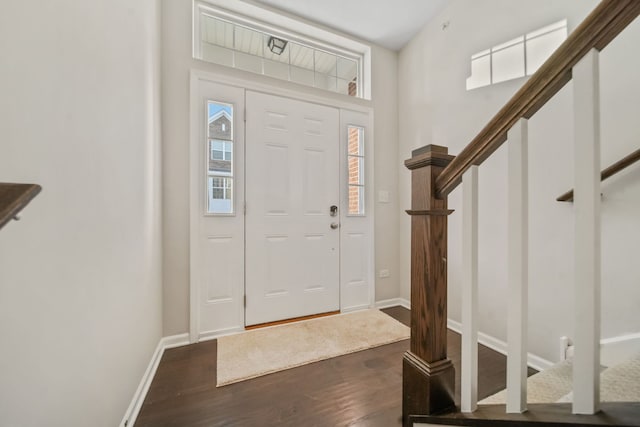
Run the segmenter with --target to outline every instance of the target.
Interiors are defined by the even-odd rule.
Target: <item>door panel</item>
[[[366,308],[373,305],[375,280],[374,272],[373,207],[373,194],[371,183],[373,183],[373,145],[369,114],[347,110],[341,110],[340,116],[341,158],[341,198],[344,208],[341,213],[340,241],[341,247],[340,277],[341,283],[341,311],[348,311]],[[354,155],[362,155],[355,171],[352,167]],[[358,188],[360,192],[352,193],[354,188]],[[361,187],[354,187],[352,183],[362,185]]]
[[[246,218],[246,325],[250,325],[330,311],[339,310],[339,229],[331,229],[331,223],[339,223],[339,216],[329,216],[331,205],[339,206],[339,110],[332,108],[270,95],[247,91],[246,98],[247,113],[246,192],[247,209]]]
[[[234,262],[238,262],[233,258],[234,252],[234,248],[237,244],[232,236],[207,236],[202,249],[202,253],[203,257],[210,261],[204,263],[204,284],[206,287],[206,294],[203,294],[203,303],[213,304],[231,300],[234,293],[234,286],[238,286],[234,279]]]
[[[243,213],[244,191],[244,89],[223,85],[195,78],[192,82],[192,135],[190,151],[190,259],[191,301],[190,338],[192,342],[243,328],[244,262],[244,217]]]

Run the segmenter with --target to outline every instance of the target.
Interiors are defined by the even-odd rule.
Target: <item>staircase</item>
[[[528,378],[527,383],[527,402],[537,404],[562,403],[571,403],[573,399],[572,386],[573,364],[570,358]],[[640,402],[640,353],[610,367],[603,367],[600,376],[600,402]],[[479,405],[491,404],[506,405],[506,389],[480,401]]]
[[[605,401],[607,375],[600,373],[600,212],[601,178],[623,165],[628,166],[638,159],[636,153],[600,173],[599,53],[640,14],[640,0],[604,0],[597,7],[482,130],[457,156],[449,155],[447,147],[429,145],[413,151],[412,158],[404,162],[412,176],[411,229],[411,333],[410,350],[403,356],[403,425],[458,425],[483,426],[536,424],[540,426],[575,425],[640,425],[640,403]],[[576,187],[569,196],[574,201],[575,221],[575,251],[574,256],[576,288],[574,323],[576,327],[575,356],[571,363],[554,368],[559,372],[572,371],[571,388],[538,403],[529,402],[527,373],[528,189],[528,120],[569,81],[573,81],[574,136],[577,142],[574,157]],[[507,316],[507,389],[489,405],[477,405],[478,341],[478,168],[506,141],[508,150],[508,258],[509,308]],[[454,401],[454,368],[447,356],[447,218],[453,211],[447,207],[447,196],[462,183],[463,252],[461,402],[457,408]],[[534,376],[529,382],[544,382]]]

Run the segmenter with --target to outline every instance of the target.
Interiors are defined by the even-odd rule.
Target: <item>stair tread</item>
[[[536,403],[572,403],[572,372],[573,366],[571,360],[566,360],[555,365],[528,378],[527,383],[527,400],[529,404]],[[640,354],[637,354],[620,363],[605,369],[601,373],[601,381],[600,386],[602,402],[640,402]],[[479,402],[480,405],[493,404],[504,405],[506,401],[506,389],[494,394]]]
[[[413,416],[414,427],[420,427],[422,423],[433,425],[462,425],[483,427],[488,426],[518,426],[536,423],[538,427],[565,425],[596,426],[604,425],[617,426],[640,426],[640,402],[604,402],[601,406],[601,412],[593,415],[576,415],[571,413],[571,405],[567,403],[535,404],[529,405],[527,412],[520,414],[507,414],[505,405],[485,405],[479,406],[477,412],[464,414],[459,412],[432,416]]]

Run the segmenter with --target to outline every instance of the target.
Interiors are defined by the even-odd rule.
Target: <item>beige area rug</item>
[[[378,310],[371,309],[345,314],[325,317],[304,321],[248,331],[238,334],[219,338],[217,349],[217,386],[223,386],[290,368],[407,339],[410,335],[410,329],[398,321]]]

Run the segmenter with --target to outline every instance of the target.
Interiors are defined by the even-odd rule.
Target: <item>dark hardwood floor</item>
[[[139,427],[148,426],[323,426],[371,426],[388,427],[401,425],[402,355],[409,347],[408,340],[342,356],[223,387],[216,388],[217,339],[205,342],[169,350],[165,352],[135,425]],[[506,387],[506,357],[481,345],[479,351],[479,397],[483,398]],[[459,390],[460,336],[449,330],[448,351],[456,369],[456,390]],[[401,306],[381,310],[408,325],[410,312]]]

